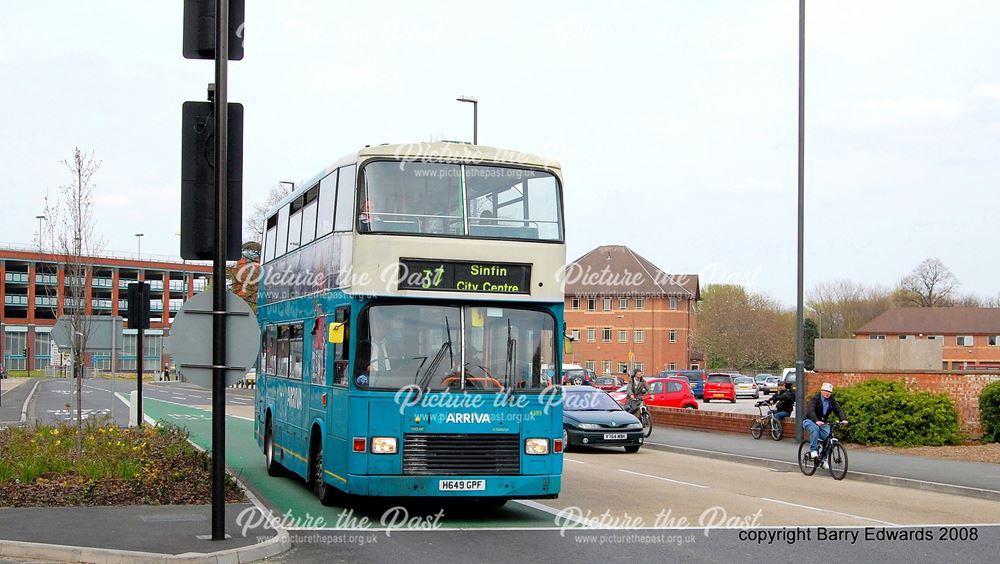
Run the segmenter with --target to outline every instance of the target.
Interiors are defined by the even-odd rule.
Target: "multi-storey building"
[[[855,331],[856,339],[929,339],[942,341],[942,370],[957,370],[1000,367],[1000,308],[950,307],[908,307],[890,309]]]
[[[164,260],[141,260],[106,256],[84,257],[9,248],[0,250],[0,300],[3,304],[0,317],[0,356],[7,370],[40,370],[55,364],[50,334],[58,318],[74,310],[74,303],[81,302],[86,315],[127,316],[127,288],[129,283],[143,281],[149,283],[151,292],[151,328],[144,331],[143,371],[160,370],[166,360],[163,349],[163,338],[168,335],[171,322],[186,300],[208,287],[212,269],[210,265]],[[136,371],[137,330],[124,329],[122,352],[117,356],[116,370]],[[111,370],[111,355],[94,353],[85,359],[86,366],[102,370]]]
[[[565,314],[568,339],[563,362],[579,364],[603,374],[620,374],[628,367],[637,368],[648,375],[662,370],[700,368],[703,363],[692,350],[691,335],[695,325],[695,303],[701,298],[698,275],[672,275],[666,273],[625,246],[610,245],[596,248],[569,265],[566,271],[566,295]]]

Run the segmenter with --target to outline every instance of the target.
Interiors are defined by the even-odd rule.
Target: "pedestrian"
[[[162,377],[163,381],[169,381],[170,377],[169,364],[165,364],[163,370]]]

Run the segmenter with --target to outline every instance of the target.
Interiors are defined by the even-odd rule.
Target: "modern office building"
[[[208,287],[212,270],[211,265],[168,260],[148,260],[111,256],[78,257],[8,247],[0,249],[0,295],[3,305],[0,317],[0,357],[7,370],[40,370],[65,365],[66,360],[51,341],[50,334],[58,318],[74,309],[73,303],[82,303],[85,315],[126,317],[127,313],[127,288],[129,283],[143,281],[149,283],[151,292],[151,327],[145,330],[142,367],[145,372],[159,371],[169,359],[164,353],[163,338],[169,334],[170,324],[185,301]],[[136,371],[137,330],[124,329],[123,344],[115,368],[122,372]],[[110,354],[92,353],[84,359],[85,366],[104,371],[111,370]]]
[[[626,246],[608,244],[594,249],[567,266],[565,290],[565,315],[568,337],[563,362],[578,364],[602,374],[621,374],[625,368],[637,368],[649,376],[663,370],[697,369],[705,365],[693,347],[691,335],[695,327],[695,304],[701,298],[698,275],[669,275]]]

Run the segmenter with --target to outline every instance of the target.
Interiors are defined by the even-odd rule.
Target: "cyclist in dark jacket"
[[[792,391],[788,389],[784,381],[778,382],[778,392],[767,401],[774,406],[774,411],[773,417],[780,423],[783,418],[790,416],[792,409],[794,409],[795,399],[795,395]]]
[[[810,456],[815,459],[818,455],[818,442],[827,438],[831,432],[827,422],[832,411],[843,424],[848,423],[839,403],[832,395],[834,387],[829,383],[823,383],[821,391],[812,397],[806,407],[805,418],[802,423],[803,429],[810,434]]]

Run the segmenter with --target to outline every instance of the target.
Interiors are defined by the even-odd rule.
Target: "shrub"
[[[961,438],[958,414],[953,401],[945,394],[908,390],[902,382],[872,379],[859,384],[838,390],[835,394],[851,424],[842,434],[844,440],[864,444],[873,444],[904,447],[958,444]]]
[[[985,387],[980,394],[979,398],[980,420],[984,435],[982,440],[985,442],[1000,442],[1000,381],[989,384]]]

